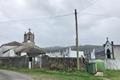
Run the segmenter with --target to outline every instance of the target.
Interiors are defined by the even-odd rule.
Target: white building
[[[107,37],[107,40],[103,47],[103,50],[99,51],[95,50],[94,52],[94,49],[92,53],[91,54],[91,60],[90,61],[94,60],[99,59],[103,60],[105,63],[106,69],[120,70],[120,45],[115,45],[112,40],[111,43],[108,39]]]
[[[15,57],[16,55],[14,49],[22,45],[21,44],[21,43],[14,41],[6,44],[1,45],[0,50],[0,57]]]
[[[26,56],[33,57],[37,56],[41,54],[44,54],[44,51],[39,47],[35,45],[34,38],[34,33],[31,32],[29,28],[29,32],[26,33],[26,31],[24,35],[24,39],[23,43],[17,42],[15,41],[4,44],[0,46],[0,57],[11,57],[22,56]]]
[[[64,49],[56,50],[57,51],[53,51],[49,52],[51,51],[47,52],[46,51],[46,55],[48,55],[50,57],[65,57],[76,58],[77,56],[77,55],[76,51],[71,50],[71,48],[62,48]],[[82,57],[80,56],[85,57],[84,55],[84,51],[79,51],[79,57]]]

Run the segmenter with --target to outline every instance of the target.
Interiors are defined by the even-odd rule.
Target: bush
[[[53,63],[55,64],[51,64],[50,69],[53,70],[64,70],[64,65],[63,64]]]

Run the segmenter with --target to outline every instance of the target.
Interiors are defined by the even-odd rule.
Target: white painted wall
[[[52,53],[51,51],[50,53],[46,53],[46,55],[48,55],[50,57],[62,57],[64,56],[60,53],[62,52],[54,52]]]
[[[46,55],[48,55],[50,57],[73,57],[73,58],[77,57],[77,55],[76,51],[72,51],[71,48],[66,48],[66,49],[62,54],[59,50],[59,52],[53,52],[55,53],[49,52],[51,53],[46,53]],[[79,57],[84,56],[82,57],[86,57],[84,55],[84,52],[83,51],[79,51]]]
[[[40,56],[35,57],[35,62],[37,62],[38,63],[40,68],[42,68],[42,55],[38,55]]]
[[[2,46],[0,49],[0,53],[2,53],[7,50],[15,47],[16,46]]]
[[[13,57],[17,56],[12,48],[11,50],[3,54],[2,53],[2,57]]]
[[[115,59],[120,59],[120,47],[114,47],[114,55]]]
[[[120,59],[114,59],[116,60],[108,59],[106,60],[105,61],[106,69],[116,70],[120,70]]]
[[[0,49],[0,57],[12,57],[16,56],[16,55],[13,49],[11,48],[15,48],[17,46],[2,46]],[[9,50],[10,51],[8,51],[4,53],[3,52],[7,50]],[[10,50],[8,49],[10,49],[12,50]]]
[[[21,55],[22,56],[26,56],[28,54],[26,52],[22,52]]]
[[[76,58],[77,56],[77,55],[76,51],[72,51],[72,49],[69,53],[69,56],[67,57],[71,57]],[[84,55],[84,52],[83,51],[79,51],[79,57],[84,56],[82,57],[86,57]]]

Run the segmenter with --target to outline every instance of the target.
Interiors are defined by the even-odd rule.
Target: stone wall
[[[69,69],[73,69],[77,67],[77,59],[75,58],[53,58],[46,56],[42,56],[41,58],[40,56],[37,62],[33,59],[32,63],[32,67],[35,68],[44,68],[49,69],[60,70]],[[0,66],[7,67],[15,67],[19,68],[24,67],[28,67],[28,61],[29,61],[28,57],[0,57]],[[83,67],[85,66],[84,63],[85,65],[84,61],[85,63],[84,59],[80,58],[80,66]]]
[[[61,69],[59,70],[68,69],[73,69],[77,67],[77,59],[75,58],[53,58],[45,56],[43,57],[42,58],[42,67],[41,65],[42,68],[55,69]],[[80,66],[83,67],[85,66],[85,60],[82,58],[78,59],[80,60]]]
[[[27,67],[28,65],[28,58],[24,57],[0,57],[0,66],[5,67]]]

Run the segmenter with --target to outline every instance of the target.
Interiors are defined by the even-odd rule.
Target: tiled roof
[[[3,46],[21,46],[22,44],[16,41],[12,41],[14,42],[10,42],[2,45]]]
[[[36,56],[40,54],[44,54],[46,52],[42,51],[44,50],[32,43],[23,43],[22,46],[19,47],[15,49],[16,54],[18,54],[22,52],[26,52],[28,55],[29,56],[33,56],[31,57]]]

